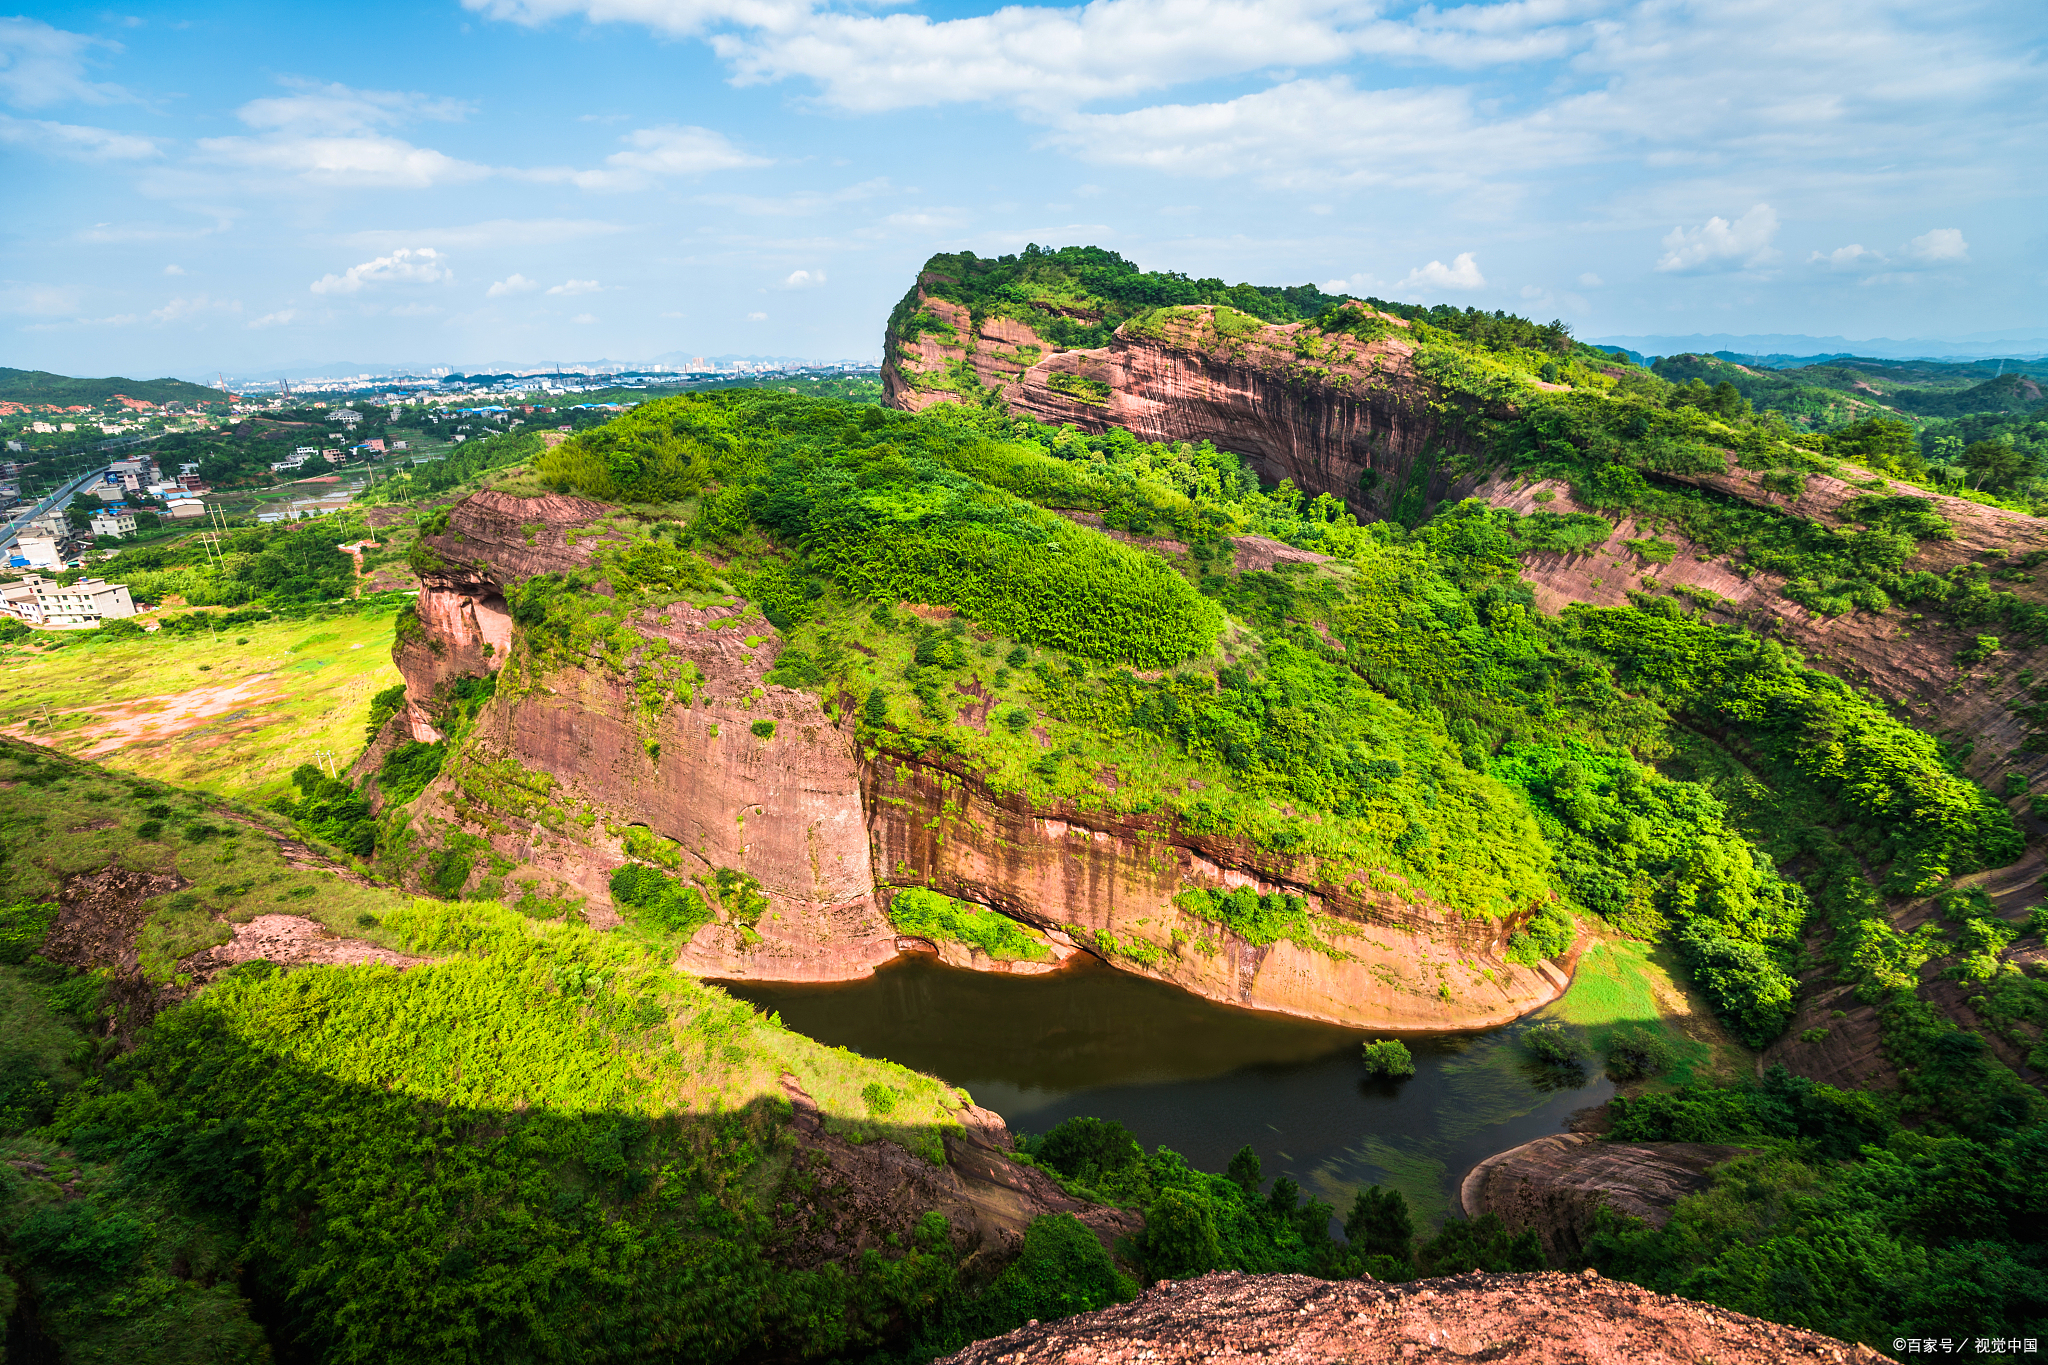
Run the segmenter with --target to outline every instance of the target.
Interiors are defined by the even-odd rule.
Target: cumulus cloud
[[[603,287],[595,280],[577,280],[572,278],[560,285],[550,287],[547,291],[548,295],[565,296],[574,296],[601,292]]]
[[[1486,282],[1477,265],[1472,251],[1457,254],[1449,267],[1438,260],[1432,260],[1425,265],[1412,269],[1399,283],[1399,288],[1438,291],[1467,291],[1484,287]]]
[[[1928,263],[1967,262],[1969,247],[1960,229],[1952,228],[1938,228],[1911,239],[1907,247],[1913,259]]]
[[[392,284],[431,284],[452,282],[453,276],[445,254],[424,247],[416,249],[401,249],[349,268],[340,275],[328,274],[310,285],[311,292],[318,294],[355,294],[368,287]]]
[[[1604,279],[1595,272],[1585,272],[1578,276],[1577,281],[1583,288],[1598,288],[1604,286]]]
[[[1654,265],[1659,272],[1683,272],[1721,270],[1764,265],[1778,257],[1771,243],[1780,225],[1775,211],[1767,204],[1759,204],[1732,222],[1715,215],[1699,228],[1676,227],[1663,239],[1664,253]]]
[[[576,315],[571,321],[576,324],[585,325],[594,324],[599,320],[595,315],[588,313],[584,313]]]
[[[765,312],[751,312],[746,315],[747,321],[763,321],[767,320],[768,316]]]
[[[782,283],[782,288],[794,290],[821,286],[826,283],[826,273],[822,270],[813,271],[800,269],[789,274]]]
[[[72,101],[105,105],[130,98],[119,86],[92,82],[86,78],[86,55],[96,46],[119,52],[119,44],[60,29],[34,18],[0,18],[0,99],[19,108],[39,108]]]
[[[504,280],[491,283],[486,292],[488,297],[501,297],[529,292],[539,287],[537,282],[515,272]]]
[[[284,309],[266,314],[251,321],[246,325],[251,329],[261,329],[288,324],[298,316],[296,309]]]

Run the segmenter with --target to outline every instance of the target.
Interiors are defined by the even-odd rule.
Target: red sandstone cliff
[[[463,889],[490,888],[508,900],[580,898],[594,923],[614,923],[607,886],[633,840],[687,878],[725,867],[757,879],[768,908],[751,927],[722,920],[695,935],[679,964],[714,976],[830,980],[862,975],[899,950],[879,905],[890,887],[925,883],[1075,940],[1121,966],[1215,999],[1371,1028],[1466,1028],[1502,1024],[1559,996],[1568,979],[1555,965],[1524,969],[1501,956],[1511,924],[1464,920],[1443,908],[1321,882],[1312,867],[1173,826],[994,797],[960,761],[916,753],[856,755],[850,723],[829,717],[816,695],[767,683],[779,647],[772,629],[745,605],[671,606],[628,622],[639,643],[620,660],[542,658],[514,625],[505,593],[530,575],[589,567],[607,508],[579,499],[480,493],[455,506],[445,532],[426,539],[417,623],[404,628],[395,654],[409,691],[402,725],[420,739],[438,736],[439,698],[454,678],[498,672],[497,690],[411,812],[413,879],[423,883],[452,856],[472,858]],[[1336,926],[1335,953],[1310,953],[1284,941],[1261,948],[1187,918],[1172,900],[1187,885],[1297,891]],[[762,719],[776,722],[772,737],[751,732]]]
[[[1326,336],[1307,324],[1263,325],[1227,309],[1200,306],[1166,309],[1121,327],[1106,348],[1062,351],[1013,318],[988,317],[976,323],[964,306],[924,293],[920,279],[920,310],[950,325],[953,335],[922,333],[913,342],[890,336],[883,374],[886,402],[908,411],[989,394],[1017,414],[1094,433],[1119,427],[1150,441],[1203,441],[1249,456],[1264,477],[1340,498],[1363,520],[1377,518],[1413,480],[1432,504],[1470,487],[1451,467],[1479,447],[1455,416],[1432,404],[1434,390],[1413,370],[1413,347],[1394,335],[1365,343],[1349,335]]]

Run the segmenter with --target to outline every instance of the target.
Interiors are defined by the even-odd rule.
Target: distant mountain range
[[[1756,358],[1759,363],[1775,366],[1852,356],[1885,359],[1977,360],[2003,358],[2031,359],[2048,356],[2048,329],[2033,328],[1978,333],[1951,340],[1922,338],[1901,340],[1885,338],[1853,340],[1838,336],[1820,337],[1797,334],[1721,334],[1609,336],[1582,339],[1594,345],[1619,347],[1646,356],[1729,352]]]

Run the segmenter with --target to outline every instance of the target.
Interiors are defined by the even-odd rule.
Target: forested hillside
[[[1336,1210],[1244,1154],[1217,1173],[1086,1117],[1021,1142],[935,1077],[816,1044],[694,977],[851,980],[915,942],[983,971],[1042,970],[1074,950],[1211,999],[1388,1031],[1489,1027],[1556,999],[1583,952],[1673,973],[1716,1015],[1741,1084],[1693,1084],[1656,1027],[1522,1027],[1515,1085],[1576,1085],[1596,1066],[1629,1089],[1607,1114],[1616,1137],[1744,1147],[1657,1227],[1601,1213],[1569,1263],[1846,1338],[2048,1335],[2048,1277],[2033,1170],[2048,1130],[2048,907],[2042,907],[2044,602],[2035,431],[2012,412],[1953,452],[1887,415],[1802,430],[1706,367],[1675,382],[1523,318],[1143,273],[1108,251],[935,257],[890,326],[893,407],[752,388],[659,399],[547,449],[531,434],[478,442],[391,496],[430,495],[405,554],[422,587],[395,630],[403,683],[371,700],[354,766],[302,767],[265,811],[10,744],[0,747],[1,1228],[20,1337],[47,1354],[238,1360],[928,1360],[970,1339],[1128,1298],[1143,1284],[1219,1269],[1388,1278],[1541,1267],[1539,1233],[1490,1213],[1432,1228],[1377,1185]],[[333,540],[302,528],[129,562],[192,603],[302,609],[346,590]],[[1413,1059],[1394,1037],[1367,1046],[1358,1083],[1399,1085]]]
[[[38,370],[0,369],[0,400],[35,407],[92,407],[107,404],[118,395],[157,404],[178,403],[194,406],[227,401],[220,390],[175,379],[136,380],[119,377],[97,378],[76,378]]]

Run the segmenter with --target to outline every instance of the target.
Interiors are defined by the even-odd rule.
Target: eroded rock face
[[[586,567],[601,536],[602,505],[571,498],[518,499],[486,491],[454,507],[446,533],[429,541],[443,567],[423,576],[420,637],[402,640],[396,658],[417,708],[449,677],[500,670],[497,696],[479,715],[475,731],[414,808],[420,826],[487,839],[507,887],[587,901],[594,923],[615,923],[607,885],[629,838],[646,839],[685,881],[726,868],[755,880],[768,905],[750,925],[725,916],[699,933],[683,954],[684,965],[710,974],[802,980],[858,977],[894,954],[894,934],[875,907],[852,743],[811,694],[766,683],[778,646],[771,628],[748,608],[679,604],[628,623],[644,642],[622,660],[542,661],[514,644],[504,591],[527,576]],[[489,870],[481,859],[467,884],[478,885]]]
[[[1220,329],[1214,307],[1175,308],[1120,328],[1105,348],[1061,351],[1014,318],[986,318],[976,327],[964,306],[924,294],[920,280],[921,310],[949,323],[955,337],[887,338],[885,401],[910,412],[963,396],[938,384],[967,375],[1018,414],[1095,433],[1117,426],[1149,441],[1203,441],[1250,457],[1263,476],[1342,499],[1361,520],[1377,519],[1413,486],[1425,505],[1462,494],[1472,480],[1450,472],[1457,458],[1478,448],[1457,423],[1429,406],[1433,390],[1414,370],[1412,346],[1394,336],[1364,343],[1350,336],[1327,337],[1306,324],[1243,326],[1232,318]]]
[[[921,758],[884,754],[865,769],[865,801],[878,880],[923,885],[985,905],[1038,928],[1068,932],[1122,969],[1154,977],[1213,1000],[1365,1027],[1421,1029],[1488,1027],[1505,1023],[1558,997],[1570,978],[1549,963],[1530,970],[1501,956],[1514,921],[1471,920],[1423,902],[1322,884],[1310,866],[1222,839],[1194,834],[1165,821],[1062,809],[1037,809],[1021,799],[994,795],[970,773]],[[1333,940],[1342,957],[1306,950],[1286,940],[1259,947],[1179,910],[1172,898],[1188,886],[1294,891],[1341,926]]]
[[[1373,1028],[1472,1028],[1502,1024],[1559,996],[1567,971],[1511,965],[1501,954],[1516,921],[1468,920],[1416,897],[1322,884],[1314,868],[1173,825],[999,800],[971,774],[910,753],[855,754],[851,731],[812,694],[767,683],[779,645],[774,632],[745,605],[674,606],[627,623],[642,642],[621,657],[539,658],[497,606],[524,576],[588,566],[605,508],[576,499],[520,499],[485,492],[453,508],[446,532],[426,542],[441,563],[424,577],[420,624],[396,650],[414,711],[433,725],[435,692],[456,677],[498,671],[497,692],[411,812],[419,845],[410,876],[446,894],[497,879],[504,898],[581,899],[593,924],[616,923],[608,880],[628,858],[661,860],[686,881],[727,869],[755,880],[766,907],[750,922],[707,925],[682,952],[679,965],[713,976],[789,980],[852,979],[920,942],[900,941],[881,911],[879,891],[923,884],[1002,911],[1047,933],[1058,957],[1077,947],[1215,1000]],[[1294,891],[1337,926],[1331,954],[1283,941],[1260,947],[1181,913],[1171,899],[1188,886]],[[993,968],[950,945],[933,945],[957,965]],[[472,862],[447,871],[464,846]]]
[[[1494,1212],[1515,1232],[1535,1228],[1552,1265],[1577,1262],[1602,1206],[1661,1228],[1680,1199],[1708,1188],[1710,1168],[1747,1153],[1741,1147],[1698,1143],[1619,1143],[1602,1141],[1588,1134],[1568,1133],[1541,1138],[1489,1158],[1473,1168],[1461,1183],[1458,1199],[1468,1219]]]
[[[947,1365],[1031,1365],[1035,1362],[1168,1365],[1255,1360],[1273,1365],[1377,1365],[1395,1362],[1511,1361],[1521,1365],[1763,1365],[1789,1361],[1871,1364],[1887,1359],[1871,1349],[1586,1274],[1466,1275],[1396,1284],[1230,1273],[1156,1286],[1134,1302],[1046,1324],[1036,1324],[970,1346],[945,1360]]]

